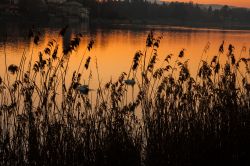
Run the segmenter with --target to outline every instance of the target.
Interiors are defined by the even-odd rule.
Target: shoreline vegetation
[[[163,28],[174,28],[178,27],[183,28],[200,29],[198,28],[214,30],[212,29],[225,30],[250,30],[250,24],[244,24],[233,23],[235,24],[229,23],[225,24],[194,22],[193,23],[187,22],[189,23],[174,21],[173,22],[169,21],[166,24],[164,21],[152,20],[121,20],[99,19],[94,19],[90,20],[87,22],[80,22],[76,20],[72,21],[68,21],[59,19],[56,21],[53,19],[44,18],[44,20],[38,19],[40,20],[35,20],[25,19],[25,18],[21,21],[20,22],[20,18],[6,17],[6,18],[2,20],[0,18],[0,23],[4,24],[3,25],[11,23],[20,24],[26,27],[28,27],[34,25],[38,25],[42,27],[45,26],[54,26],[54,22],[58,23],[57,27],[59,27],[66,24],[71,26],[72,27],[84,24],[88,27],[98,28],[99,27],[105,27],[103,28],[113,27],[117,28],[121,27],[144,28],[153,29],[149,27],[153,27],[156,26]]]
[[[155,20],[118,20],[100,19],[94,19],[90,21],[90,26],[105,26],[120,26],[122,25],[134,27],[133,26],[141,27],[148,26],[167,26],[178,27],[197,28],[215,29],[228,30],[250,30],[250,24],[232,23],[226,23],[222,24],[217,23],[197,22],[187,22],[177,21],[171,20],[173,21]]]
[[[91,27],[98,27],[98,26],[102,27],[119,26],[117,27],[124,25],[130,27],[135,27],[156,26],[167,26],[178,27],[197,28],[215,29],[226,30],[250,30],[250,24],[246,23],[247,24],[237,23],[218,23],[196,22],[187,22],[172,20],[173,21],[155,20],[145,20],[141,19],[131,20],[107,19],[103,19],[95,18],[97,19],[92,19],[86,22],[82,22],[77,20],[70,21],[68,20],[58,19],[55,22],[55,18],[46,18],[32,19],[28,19],[24,17],[3,17],[5,18],[0,18],[0,23],[4,24],[9,23],[17,23],[19,22],[23,24],[23,23],[27,23],[27,25],[50,25],[56,22],[60,24],[61,25],[69,24],[69,25],[73,26],[77,24],[85,24],[90,26]]]
[[[94,41],[90,40],[73,75],[68,75],[68,63],[83,38],[81,34],[76,34],[67,47],[60,53],[57,39],[51,39],[42,52],[35,52],[30,55],[25,54],[25,49],[19,64],[6,64],[6,54],[2,56],[5,61],[5,74],[0,77],[0,116],[1,122],[0,135],[0,165],[102,165],[106,166],[115,165],[171,165],[175,166],[188,165],[240,165],[250,162],[250,71],[250,61],[249,48],[242,48],[240,55],[235,55],[235,49],[233,45],[225,45],[223,41],[218,48],[218,53],[209,62],[207,52],[210,47],[210,42],[205,46],[202,53],[196,75],[191,75],[188,68],[189,62],[185,58],[185,49],[181,50],[178,55],[167,54],[163,62],[157,62],[158,53],[161,43],[162,36],[157,36],[152,30],[147,37],[144,50],[137,51],[131,61],[131,66],[128,70],[123,72],[117,80],[111,80],[103,85],[100,81],[100,72],[98,66],[98,59],[93,55],[89,56],[89,52],[95,47]],[[89,70],[90,63],[95,64],[95,70],[99,84],[99,88],[93,92],[89,83],[92,76],[84,74]],[[33,47],[39,45],[41,33],[35,29],[30,29],[29,34]],[[57,36],[63,36],[67,30],[66,25]],[[221,56],[226,56],[227,60],[225,64],[220,63]],[[40,57],[36,62],[31,61],[34,56]],[[91,93],[95,94],[94,100],[90,99]],[[71,80],[71,84],[66,84],[66,80]],[[135,114],[140,113],[141,117]],[[138,88],[138,92],[133,90]],[[128,99],[129,94],[132,98]]]

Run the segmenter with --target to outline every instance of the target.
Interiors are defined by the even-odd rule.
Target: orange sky
[[[236,6],[245,7],[249,7],[250,9],[250,0],[171,0],[173,1],[188,2],[193,1],[195,3],[213,4],[223,4]],[[165,0],[168,1],[172,1],[170,0]]]

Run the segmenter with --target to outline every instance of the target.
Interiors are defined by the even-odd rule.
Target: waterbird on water
[[[78,87],[77,86],[77,90],[79,90],[81,94],[88,95],[86,94],[90,93],[88,92],[93,90],[91,88],[90,90],[88,85],[82,85]]]
[[[136,82],[135,81],[134,79],[128,79],[124,81],[125,83],[125,84],[129,85],[134,86]]]

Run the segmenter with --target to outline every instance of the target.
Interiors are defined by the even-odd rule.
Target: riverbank
[[[0,22],[2,23],[21,22],[26,23],[32,25],[44,25],[54,23],[52,24],[56,23],[61,25],[72,24],[74,25],[83,23],[88,24],[93,27],[103,27],[116,26],[139,27],[144,28],[142,27],[149,26],[166,26],[194,28],[220,29],[223,30],[250,30],[250,23],[248,24],[237,22],[202,22],[197,21],[197,22],[184,21],[174,20],[165,20],[157,19],[159,20],[145,19],[136,19],[138,20],[132,19],[131,20],[125,19],[107,19],[93,18],[82,20],[77,18],[71,17],[59,17],[55,15],[47,15],[47,14],[36,16],[38,17],[29,16],[25,16],[20,14],[12,15],[2,15],[4,14],[0,15]]]
[[[148,19],[140,20],[132,20],[112,19],[114,20],[108,19],[92,19],[91,18],[90,23],[92,26],[100,26],[102,27],[122,25],[130,26],[131,27],[132,26],[143,27],[151,25],[155,26],[159,25],[160,26],[176,26],[192,28],[204,28],[213,29],[232,30],[250,30],[250,24],[245,24],[238,22],[233,22],[235,23],[229,22],[223,22],[225,23],[219,22],[210,23],[206,22],[192,22],[188,21],[168,20],[152,20]]]

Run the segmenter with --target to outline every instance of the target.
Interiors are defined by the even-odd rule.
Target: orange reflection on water
[[[93,49],[84,56],[85,60],[88,56],[92,56],[90,70],[84,72],[83,74],[86,82],[87,81],[91,69],[92,73],[91,83],[94,87],[98,87],[96,71],[96,58],[97,58],[100,77],[101,81],[103,84],[111,79],[115,80],[122,72],[129,72],[129,71],[135,52],[139,50],[144,51],[146,38],[150,29],[116,28],[111,29],[98,29],[93,32],[84,32],[83,35],[82,41],[79,47],[70,57],[69,70],[69,80],[71,79],[71,75],[75,69],[77,70],[85,51],[88,43],[91,38],[94,39],[95,43]],[[207,56],[209,63],[213,56],[217,54],[220,44],[225,40],[225,51],[230,43],[234,45],[236,49],[235,52],[236,58],[239,58],[242,47],[246,46],[248,51],[249,48],[250,31],[223,31],[219,30],[197,29],[165,27],[154,27],[156,36],[159,35],[163,35],[158,52],[158,64],[161,64],[161,61],[164,60],[166,55],[171,54],[178,55],[180,50],[185,49],[185,57],[183,61],[189,59],[189,68],[192,74],[195,75],[197,71],[198,65],[204,48],[209,41],[211,43],[210,48],[207,53],[203,58],[204,60]],[[25,49],[26,56],[30,58],[33,51],[33,64],[38,58],[38,52],[43,51],[47,44],[52,39],[58,40],[57,41],[60,46],[66,43],[73,37],[76,31],[70,29],[70,33],[64,38],[58,36],[59,29],[55,30],[46,29],[44,34],[41,38],[39,46],[33,45],[32,41],[21,41],[17,38],[14,43],[10,41],[6,43],[7,64],[19,64],[20,58]],[[0,52],[0,60],[1,76],[4,72],[4,52],[3,45],[1,45]],[[222,62],[227,60],[226,54],[220,57]],[[241,56],[249,56],[249,52],[247,51],[242,54]],[[171,60],[174,64],[175,57]],[[60,47],[59,53],[63,49]],[[84,63],[81,67],[83,68]]]

